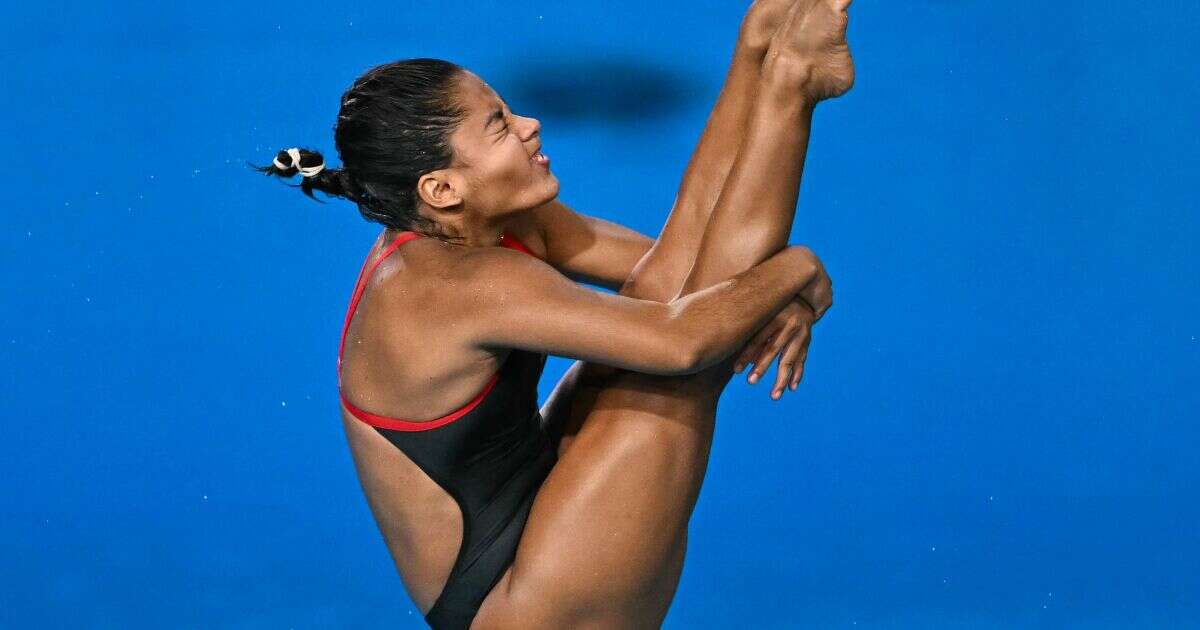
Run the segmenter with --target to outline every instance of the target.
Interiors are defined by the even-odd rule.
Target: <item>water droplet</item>
[[[286,407],[287,405],[286,401],[281,401],[281,405],[282,407]]]

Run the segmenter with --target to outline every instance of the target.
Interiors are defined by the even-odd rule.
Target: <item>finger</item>
[[[811,333],[805,340],[802,349],[797,359],[794,367],[790,387],[794,392],[801,381],[804,371],[811,341]]]
[[[764,346],[772,340],[773,336],[777,330],[770,326],[757,333],[753,339],[744,346],[734,366],[735,373],[740,373],[761,353]]]
[[[769,368],[775,356],[779,353],[783,346],[792,336],[794,332],[794,327],[789,326],[780,330],[770,343],[766,345],[760,353],[748,377],[749,384],[755,384],[760,380]]]
[[[763,352],[767,352],[767,348],[772,344],[779,335],[782,329],[776,329],[770,336],[763,338],[762,343],[755,344],[749,348],[749,352],[746,356],[746,365],[741,366],[744,368],[748,366],[753,370]],[[750,380],[750,385],[754,384],[754,380]],[[750,378],[750,374],[746,374],[746,378]]]
[[[810,337],[807,326],[801,326],[797,332],[787,344],[780,356],[774,388],[771,395],[773,399],[778,400],[784,393],[793,377],[795,365]]]
[[[750,364],[760,351],[761,345],[748,345],[741,353],[734,366],[734,372],[739,374]]]

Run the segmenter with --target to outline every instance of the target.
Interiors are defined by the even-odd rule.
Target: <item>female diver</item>
[[[774,398],[797,383],[811,325],[831,305],[831,285],[819,261],[804,247],[786,248],[814,106],[849,89],[854,73],[845,39],[847,0],[757,0],[744,18],[730,70],[660,237],[652,246],[633,231],[574,213],[555,200],[559,186],[541,153],[538,121],[513,114],[488,84],[458,66],[429,58],[396,62],[367,71],[343,96],[334,137],[344,168],[327,170],[319,153],[292,149],[280,153],[265,173],[304,176],[301,187],[351,199],[365,216],[386,226],[363,267],[348,310],[338,359],[344,425],[361,484],[407,590],[433,628],[657,627],[667,612],[681,573],[688,521],[704,476],[718,396],[732,373],[734,351],[744,348],[739,365],[757,358],[754,378],[782,351]],[[547,353],[578,358],[540,413],[536,404],[536,385]],[[587,290],[566,277],[621,288],[617,296]]]

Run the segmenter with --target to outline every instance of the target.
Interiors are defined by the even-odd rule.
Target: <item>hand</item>
[[[816,317],[814,311],[802,300],[798,298],[790,303],[745,346],[734,366],[735,372],[740,373],[748,364],[753,366],[747,380],[751,384],[757,383],[767,371],[776,356],[780,356],[776,379],[770,395],[773,400],[779,400],[786,389],[796,390],[802,377],[811,337],[811,329]]]
[[[790,7],[797,0],[755,0],[748,9],[741,23],[738,38],[738,47],[761,56],[765,54],[773,37],[787,14]]]

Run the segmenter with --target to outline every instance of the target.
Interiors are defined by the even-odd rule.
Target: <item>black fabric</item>
[[[557,460],[556,450],[542,426],[537,403],[537,384],[545,363],[546,355],[512,350],[502,366],[495,386],[475,408],[451,423],[428,431],[405,432],[376,427],[377,431],[401,450],[457,502],[463,517],[463,541],[442,593],[424,618],[434,630],[467,630],[484,599],[512,562],[535,494]]]

